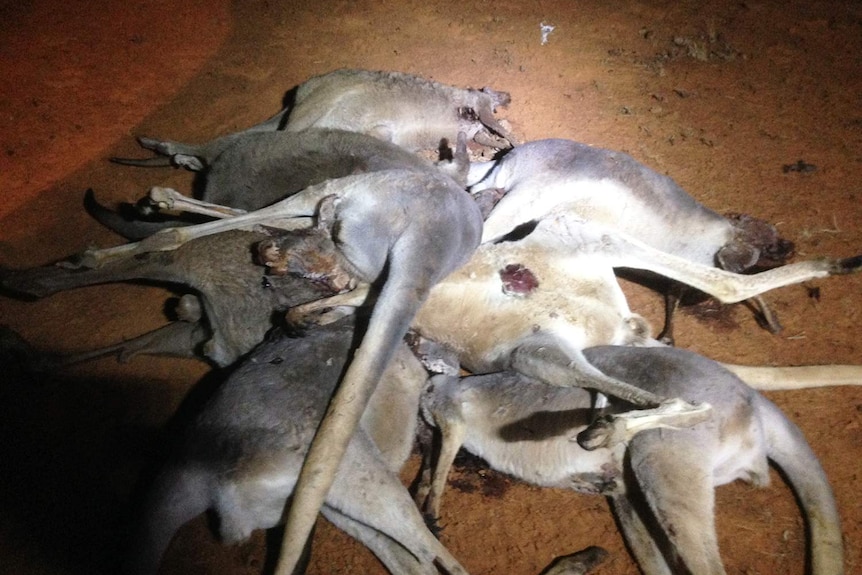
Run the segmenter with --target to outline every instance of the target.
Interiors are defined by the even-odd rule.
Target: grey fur
[[[202,145],[192,145],[146,138],[140,138],[141,145],[162,155],[156,158],[200,172],[203,182],[198,199],[246,211],[262,208],[326,180],[357,174],[394,169],[406,169],[421,172],[435,170],[434,164],[395,145],[364,134],[342,130],[317,128],[296,132],[281,131],[240,133],[223,137]],[[129,239],[139,240],[172,225],[182,225],[182,221],[152,222],[127,220],[100,205],[89,195],[85,200],[86,209],[98,221]],[[463,150],[457,150],[452,161],[439,162],[436,167],[455,177],[460,177],[467,164],[465,141]],[[141,165],[141,161],[115,158],[116,162],[132,165]]]
[[[383,369],[434,285],[468,260],[480,240],[482,220],[479,209],[466,192],[446,175],[390,170],[330,180],[256,212],[191,227],[173,229],[157,233],[136,245],[101,251],[102,262],[140,251],[171,250],[191,239],[231,229],[259,225],[291,229],[298,218],[316,216],[322,204],[332,206],[332,218],[324,226],[331,236],[337,232],[339,267],[363,284],[382,283],[379,296],[361,346],[345,375],[307,457],[289,513],[278,573],[291,573],[299,559],[348,442]]]
[[[471,166],[472,192],[498,187],[506,192],[486,220],[482,242],[498,240],[519,226],[552,212],[562,210],[584,219],[597,222],[629,235],[656,249],[702,264],[740,273],[758,266],[762,269],[781,264],[792,252],[793,244],[779,237],[774,227],[766,222],[748,216],[726,217],[715,212],[693,198],[668,177],[657,173],[626,154],[563,139],[549,139],[525,143],[496,162]],[[768,320],[771,316],[763,303],[763,311]],[[668,340],[673,337],[668,324]],[[772,327],[781,329],[775,321]]]
[[[519,241],[483,245],[463,268],[434,287],[412,326],[431,339],[447,343],[457,351],[461,363],[476,373],[511,368],[513,359],[523,358],[522,370],[534,369],[535,354],[519,352],[519,348],[548,347],[561,350],[559,360],[565,369],[556,383],[597,388],[614,395],[625,389],[584,362],[579,350],[596,344],[655,344],[644,321],[630,311],[612,270],[614,266],[641,267],[696,285],[731,302],[767,288],[830,274],[831,269],[840,268],[840,262],[804,262],[752,276],[739,276],[662,254],[596,226],[562,217],[543,220],[530,235]],[[132,277],[155,279],[169,275],[168,280],[196,287],[211,302],[212,314],[234,318],[217,324],[233,328],[221,330],[213,338],[227,341],[218,348],[236,350],[220,358],[222,364],[250,350],[270,326],[269,315],[281,308],[277,301],[258,301],[259,293],[274,299],[274,294],[260,289],[263,277],[241,246],[235,257],[223,257],[218,246],[222,233],[194,240],[198,247],[157,254],[138,253],[139,243],[120,251],[110,248],[111,257],[83,257],[92,270],[53,268],[8,272],[0,276],[0,286],[37,295],[101,281],[116,281]],[[539,278],[539,287],[526,297],[501,292],[500,270],[511,264],[522,264]],[[795,385],[808,386],[830,379],[833,370],[827,367],[800,378]],[[776,379],[761,370],[757,372],[757,385],[775,386]],[[844,380],[838,383],[859,382],[858,368],[847,365]],[[49,276],[54,287],[48,291],[33,284],[33,277]],[[659,399],[634,390],[630,398]]]
[[[679,417],[689,417],[692,422],[703,416],[706,406],[690,406],[643,390],[603,373],[584,360],[581,349],[602,344],[656,346],[645,320],[630,311],[613,271],[616,266],[649,270],[698,287],[726,301],[737,301],[768,289],[826,275],[843,268],[842,262],[802,262],[750,276],[741,276],[666,254],[597,224],[575,220],[564,213],[541,220],[533,231],[520,240],[480,245],[469,262],[437,284],[411,325],[422,336],[449,346],[462,366],[476,374],[512,369],[559,386],[581,386],[626,399],[641,407],[660,406],[656,412],[636,412],[617,418],[622,425],[642,425],[639,421],[660,416],[659,422],[685,424]],[[501,271],[514,266],[535,277],[536,285],[525,293],[506,293]],[[599,434],[584,437],[589,446],[615,440],[615,432],[611,426]],[[326,306],[351,304],[348,297],[340,296],[325,300]]]
[[[654,252],[645,248],[648,258],[617,253],[626,246],[603,243],[603,227],[550,217],[521,241],[482,245],[465,266],[431,290],[431,294],[413,324],[421,333],[456,347],[462,363],[476,373],[509,368],[510,353],[531,339],[541,346],[551,339],[571,353],[592,345],[629,343],[635,340],[649,342],[649,329],[629,308],[613,273],[613,266],[644,267],[689,282],[714,276],[727,285],[722,296],[741,295],[731,282],[759,282],[759,275],[741,277],[676,258],[665,258],[671,265],[657,266]],[[214,337],[229,340],[221,348],[236,350],[220,359],[222,365],[250,350],[270,326],[269,316],[285,307],[272,292],[258,290],[263,283],[262,269],[251,262],[252,239],[234,247],[220,247],[222,242],[230,243],[231,234],[217,234],[197,239],[184,248],[162,254],[138,252],[141,244],[132,244],[130,249],[109,248],[110,258],[87,253],[60,266],[0,272],[0,287],[40,297],[65,289],[98,283],[131,279],[160,280],[191,286],[212,302],[210,308],[233,319],[221,324],[234,327]],[[499,271],[510,264],[522,264],[538,276],[540,287],[527,297],[501,293]],[[846,376],[836,382],[831,367],[815,370],[795,380],[794,386],[807,387],[822,381],[828,384],[859,383],[858,368],[845,365]],[[763,368],[753,373],[749,368],[743,378],[772,389],[799,375],[799,367],[776,378],[772,374],[777,368]],[[811,275],[794,275],[783,285],[808,277],[824,276],[841,262],[804,262],[788,266],[786,271],[797,270]],[[781,268],[762,274],[770,278],[782,272]],[[262,293],[270,300],[258,302],[256,298]],[[279,278],[271,278],[271,285],[278,286]],[[720,293],[706,285],[700,288]]]
[[[175,322],[148,334],[105,349],[66,358],[63,364],[114,353],[127,360],[137,354],[165,354],[183,357],[204,357],[218,366],[230,365],[261,342],[272,325],[274,313],[332,293],[321,288],[289,276],[265,278],[263,268],[253,262],[252,255],[254,246],[269,236],[255,232],[231,231],[188,242],[176,250],[135,255],[130,254],[98,266],[90,266],[77,256],[53,265],[25,270],[0,270],[0,287],[23,295],[45,297],[60,291],[103,283],[140,280],[159,283],[192,291],[183,300],[187,309],[195,299],[202,311],[197,319],[187,311],[183,321]]]
[[[489,89],[465,89],[442,84],[410,74],[399,72],[341,69],[311,78],[296,88],[292,104],[268,120],[242,131],[224,136],[202,145],[193,145],[141,136],[138,140],[143,148],[156,152],[157,156],[147,159],[111,158],[116,163],[144,167],[181,166],[194,171],[201,171],[225,151],[250,134],[279,131],[304,132],[313,129],[343,130],[371,136],[411,151],[436,150],[445,141],[454,142],[460,132],[482,144],[504,147],[518,142],[493,116],[497,107],[508,105],[511,99],[508,93]],[[494,141],[494,133],[505,141]]]
[[[453,142],[459,132],[464,132],[468,138],[483,144],[504,147],[518,142],[494,117],[496,107],[509,105],[510,94],[489,89],[466,89],[445,85],[410,74],[399,72],[341,69],[308,79],[298,87],[291,107],[249,130],[283,129],[289,131],[299,131],[313,127],[351,130],[371,135],[413,151],[438,148],[442,139]],[[504,138],[504,142],[494,141],[492,133]]]
[[[220,539],[229,544],[246,539],[253,530],[270,528],[282,522],[282,514],[295,485],[305,455],[328,401],[352,354],[356,339],[351,318],[313,330],[301,338],[279,337],[261,345],[233,371],[188,427],[145,497],[126,566],[128,575],[155,575],[164,552],[180,525],[209,509],[218,514]],[[403,343],[397,349],[370,401],[360,425],[347,448],[344,461],[325,500],[323,514],[374,551],[393,574],[429,575],[438,573],[434,563],[439,560],[452,574],[466,573],[428,529],[397,474],[411,452],[416,422],[416,408],[426,373]]]
[[[642,407],[659,405],[667,399],[604,373],[584,360],[581,350],[596,345],[661,345],[651,336],[649,327],[641,317],[631,312],[613,270],[620,266],[651,271],[701,289],[727,302],[737,301],[776,287],[845,271],[844,259],[836,262],[812,261],[792,264],[749,276],[742,276],[666,254],[592,222],[579,221],[564,213],[541,219],[533,231],[521,240],[482,244],[469,263],[437,284],[412,325],[424,337],[450,346],[464,367],[475,374],[511,369],[555,385],[584,387],[622,398]],[[535,276],[538,285],[528,293],[505,293],[500,271],[518,264]],[[696,419],[704,414],[697,406],[675,405]]]
[[[699,575],[723,573],[714,526],[714,487],[740,478],[760,486],[768,483],[768,459],[782,469],[798,497],[811,534],[812,574],[821,575],[843,574],[843,550],[839,515],[826,475],[798,428],[774,405],[715,362],[688,351],[670,348],[597,347],[584,350],[584,356],[598,369],[650,392],[713,405],[708,420],[685,429],[650,429],[635,436],[627,446],[586,451],[569,438],[583,429],[592,415],[590,395],[582,389],[551,388],[512,371],[460,379],[442,375],[430,379],[421,403],[424,415],[443,433],[442,449],[427,500],[428,512],[437,516],[445,477],[460,446],[485,459],[492,467],[537,485],[560,487],[609,496],[636,559],[645,575],[667,575],[683,571]],[[628,407],[612,399],[610,412]],[[665,542],[671,545],[667,555],[660,550]],[[660,531],[652,531],[646,525],[659,525]],[[637,504],[642,497],[647,507]]]

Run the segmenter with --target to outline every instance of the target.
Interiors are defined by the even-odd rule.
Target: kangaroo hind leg
[[[634,437],[629,448],[629,460],[631,471],[637,483],[635,489],[639,489],[668,545],[669,561],[677,572],[682,569],[673,563],[681,563],[689,572],[701,575],[726,575],[719,553],[714,517],[715,495],[709,458],[704,456],[704,449],[710,448],[679,433],[654,430]]]

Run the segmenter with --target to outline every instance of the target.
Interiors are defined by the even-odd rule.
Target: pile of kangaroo
[[[862,255],[785,263],[793,249],[769,223],[747,216],[724,217],[700,203],[671,180],[622,153],[558,138],[520,143],[496,112],[511,103],[505,91],[455,88],[405,73],[340,69],[308,80],[294,89],[292,103],[279,114],[251,128],[198,145],[141,137],[138,143],[153,154],[145,159],[113,158],[120,165],[187,168],[203,182],[196,196],[153,186],[128,218],[87,192],[84,205],[93,218],[129,240],[123,245],[78,253],[45,267],[0,270],[0,287],[8,294],[42,298],[70,288],[138,280],[186,286],[173,322],[107,348],[42,358],[52,369],[112,354],[121,360],[147,354],[195,357],[226,370],[222,383],[176,442],[176,449],[148,489],[123,564],[125,574],[155,574],[178,528],[208,510],[218,514],[218,535],[229,544],[284,523],[277,575],[300,573],[318,513],[371,550],[391,574],[468,573],[433,534],[448,473],[460,448],[485,459],[489,466],[523,481],[607,496],[636,564],[646,574],[724,574],[714,523],[714,487],[739,479],[766,485],[771,461],[794,490],[807,525],[810,571],[817,575],[845,572],[839,514],[828,480],[800,430],[757,390],[862,384],[862,366],[755,367],[724,364],[673,346],[672,312],[683,289],[698,290],[726,304],[748,300],[770,330],[781,328],[763,295],[767,290],[862,269]],[[660,336],[630,307],[614,273],[619,267],[666,280],[667,320]],[[562,558],[543,573],[587,573],[607,555],[596,547]],[[398,476],[419,438],[423,457],[420,487],[412,494]]]

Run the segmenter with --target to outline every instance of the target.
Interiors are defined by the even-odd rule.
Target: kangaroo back
[[[840,575],[844,573],[843,562],[843,546],[840,520],[834,496],[825,473],[802,433],[772,402],[761,396],[757,396],[757,408],[762,420],[769,458],[782,470],[795,493],[807,521],[810,541],[810,570],[813,575]]]

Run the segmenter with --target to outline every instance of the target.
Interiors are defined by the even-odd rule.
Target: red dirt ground
[[[211,0],[64,3],[0,1],[0,74],[0,163],[5,201],[0,208],[0,265],[39,265],[94,245],[112,246],[121,240],[89,220],[79,205],[88,186],[104,201],[133,201],[152,185],[188,186],[192,176],[179,171],[139,170],[107,164],[106,156],[137,154],[133,136],[145,134],[199,142],[255,123],[279,110],[283,93],[308,77],[341,67],[401,70],[459,86],[490,86],[512,93],[512,105],[503,113],[524,140],[561,136],[624,151],[679,182],[690,193],[717,211],[745,212],[771,221],[797,245],[797,258],[853,255],[862,249],[862,119],[862,6],[854,3],[755,0],[743,2],[478,1],[456,4],[431,1],[228,2]],[[158,441],[158,431],[208,368],[195,361],[138,359],[124,366],[108,360],[76,368],[62,378],[29,388],[3,381],[0,510],[0,571],[22,575],[113,572],[124,511],[137,478]],[[612,553],[600,574],[636,573],[603,499],[526,486],[492,473],[463,470],[447,493],[442,540],[473,574],[535,574],[557,556],[597,543]],[[861,362],[860,275],[786,288],[768,296],[786,328],[779,336],[760,330],[747,309],[735,305],[719,321],[681,314],[676,343],[725,362],[775,365]],[[151,287],[102,286],[28,303],[0,297],[0,319],[40,347],[76,351],[130,337],[161,324],[165,291]],[[804,431],[831,479],[843,515],[847,573],[862,573],[862,464],[862,387],[769,393]],[[772,486],[762,490],[738,483],[718,489],[717,522],[727,571],[746,574],[803,573],[805,532],[794,499],[775,473]],[[265,568],[264,534],[233,548],[216,543],[202,518],[183,528],[164,561],[163,574],[254,574]],[[378,561],[354,542],[321,521],[310,569],[311,574],[383,573]],[[633,308],[660,325],[662,299],[641,286],[623,283]],[[802,159],[817,171],[785,173],[782,167]],[[542,22],[556,26],[545,46],[540,43]]]

